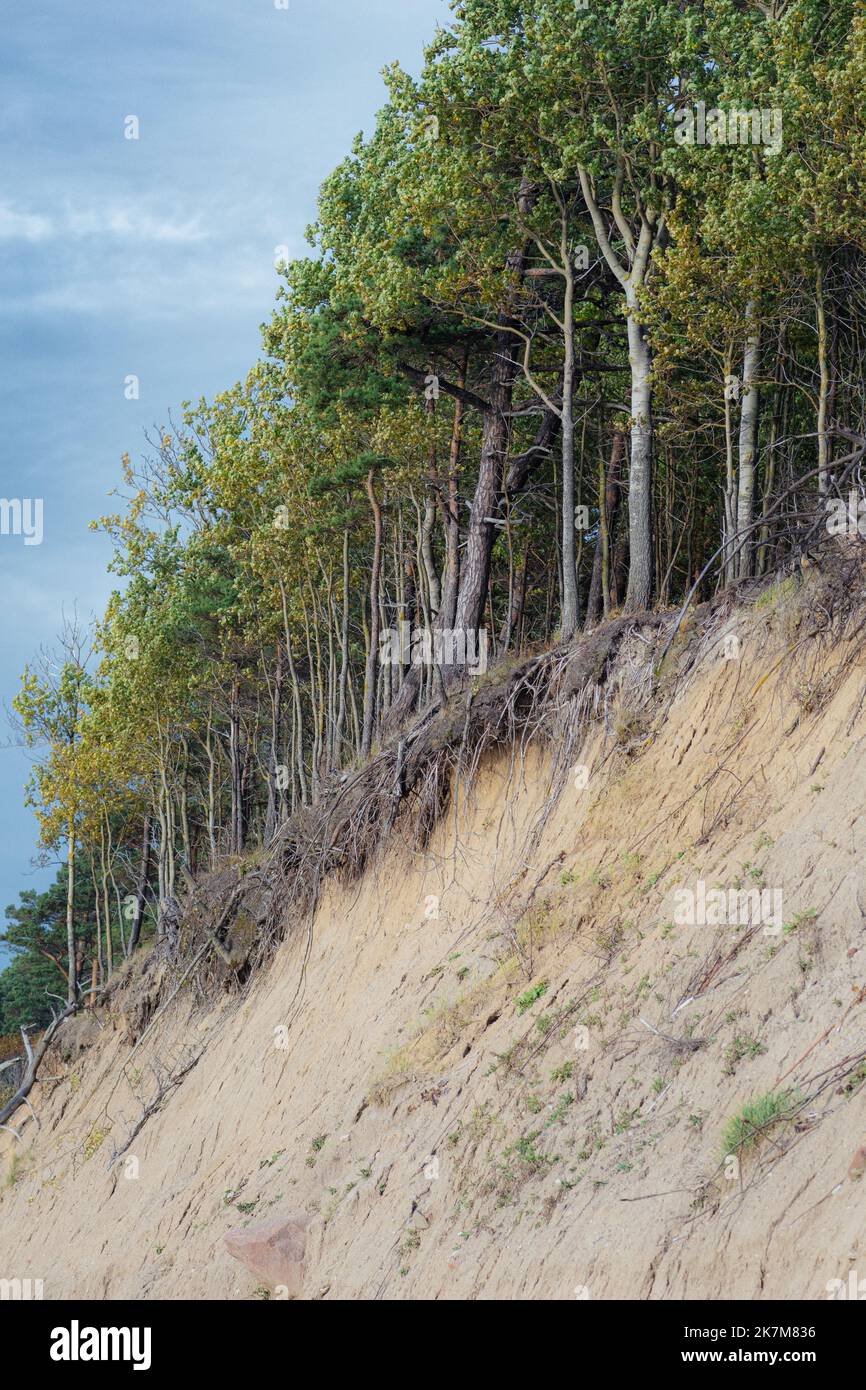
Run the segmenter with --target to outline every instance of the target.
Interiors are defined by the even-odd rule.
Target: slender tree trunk
[[[308,791],[303,759],[303,711],[300,687],[292,646],[286,589],[281,576],[279,582],[281,597],[286,654],[292,688],[293,710],[293,737],[292,744],[302,804],[308,805]]]
[[[498,314],[499,330],[495,336],[494,356],[488,392],[489,407],[485,412],[477,484],[471,508],[455,613],[455,629],[465,635],[468,648],[470,633],[478,634],[482,623],[489,582],[492,550],[496,532],[494,520],[500,504],[510,431],[509,415],[518,366],[514,359],[513,319],[506,308]],[[524,176],[518,194],[518,206],[521,217],[528,217],[537,198],[537,190]],[[517,288],[524,277],[526,250],[522,248],[511,253],[507,261],[507,268]],[[446,674],[450,680],[461,673],[453,665]]]
[[[266,845],[271,843],[281,818],[280,811],[285,794],[277,786],[279,759],[280,734],[282,719],[283,662],[282,647],[278,642],[276,656],[276,668],[273,689],[271,695],[271,731],[267,786],[267,802],[264,837]]]
[[[100,876],[105,936],[105,952],[106,978],[110,979],[113,972],[113,944],[111,926],[111,914],[108,893],[108,864],[111,852],[110,826],[106,827],[108,831],[108,858],[106,852],[106,845],[105,828],[100,826]]]
[[[652,359],[645,329],[636,316],[638,306],[635,289],[630,284],[627,291],[629,359],[632,383],[631,392],[631,414],[632,418],[629,486],[629,575],[625,606],[626,612],[637,612],[651,607],[653,595],[652,487],[653,432],[651,379]]]
[[[370,637],[366,668],[361,756],[367,758],[371,750],[374,728],[379,657],[380,623],[379,609],[382,542],[382,512],[374,488],[374,474],[372,469],[367,476],[366,489],[374,520],[374,544],[370,586]]]
[[[68,1004],[74,1004],[78,996],[76,968],[76,953],[74,907],[75,885],[75,852],[76,842],[74,822],[70,821],[68,829],[68,839],[67,860],[68,870],[66,916],[67,950],[69,966],[67,1000]]]
[[[229,717],[230,768],[231,788],[231,825],[230,852],[234,855],[242,855],[244,843],[242,768],[243,757],[242,748],[241,720],[239,702],[239,676],[235,674],[232,684]]]
[[[816,311],[819,373],[820,377],[817,422],[818,448],[818,480],[819,492],[823,495],[828,491],[830,454],[828,428],[828,406],[830,391],[830,374],[828,358],[828,338],[825,306],[823,269],[819,264],[816,274]]]
[[[343,538],[342,571],[343,575],[343,596],[340,647],[340,669],[338,681],[338,706],[334,736],[335,760],[337,768],[342,768],[342,747],[347,707],[346,699],[349,664],[349,621],[350,607],[349,584],[349,531],[344,529]]]
[[[135,896],[135,915],[126,955],[131,955],[139,943],[145,905],[150,866],[152,817],[150,810],[145,814],[143,830],[141,858]]]
[[[602,461],[600,469],[599,537],[597,542],[587,607],[586,628],[596,625],[601,617],[608,618],[610,611],[610,548],[611,538],[615,530],[621,495],[621,477],[625,451],[625,435],[618,429],[614,431],[609,465],[606,478]]]
[[[215,867],[217,855],[216,822],[216,792],[215,788],[216,768],[216,759],[213,744],[213,727],[211,715],[209,710],[206,731],[205,747],[208,761],[207,802],[207,826],[210,854],[210,869]],[[146,821],[146,832],[149,832],[149,825]]]
[[[459,472],[463,436],[464,404],[459,398],[455,403],[449,459],[448,495],[443,512],[446,552],[445,576],[440,607],[440,614],[443,626],[448,629],[454,625],[460,571],[459,550]],[[468,368],[465,354],[458,378],[458,384],[464,387]]]
[[[582,192],[600,250],[609,267],[622,286],[625,297],[631,385],[631,447],[629,485],[629,539],[630,563],[625,608],[629,613],[649,608],[653,597],[652,477],[653,449],[652,390],[651,381],[652,356],[645,328],[639,321],[639,295],[648,274],[652,250],[662,235],[664,219],[648,209],[640,208],[640,229],[636,240],[621,207],[621,197],[626,175],[625,158],[620,156],[612,194],[612,209],[617,230],[624,243],[626,265],[612,245],[608,225],[597,200],[593,178],[585,167],[577,166]]]
[[[492,549],[496,531],[493,519],[498,509],[509,436],[509,413],[516,369],[511,360],[513,341],[509,333],[504,330],[497,334],[493,371],[488,393],[491,408],[485,413],[477,484],[471,507],[458,591],[454,627],[463,633],[476,632],[481,628],[489,581]],[[459,672],[452,666],[447,676],[453,679]]]
[[[426,489],[424,515],[422,524],[420,549],[426,577],[431,622],[435,618],[441,605],[441,589],[433,549],[433,534],[440,484],[436,443],[436,401],[431,398],[427,403],[428,428],[430,436],[428,447],[428,485]]]
[[[561,636],[564,641],[570,641],[577,629],[579,618],[577,576],[575,545],[575,475],[574,408],[573,404],[575,367],[574,296],[574,278],[572,262],[567,242],[567,223],[563,214],[562,260],[565,277],[565,288],[563,313],[564,347],[562,410],[562,595]]]
[[[735,564],[740,578],[748,578],[753,572],[755,546],[749,529],[753,520],[760,403],[758,381],[761,342],[756,305],[750,304],[748,314],[751,325],[744,350],[742,393],[738,457],[737,532],[738,556]]]
[[[725,584],[732,582],[735,576],[735,564],[734,555],[737,525],[736,518],[736,478],[734,460],[732,395],[728,385],[731,378],[732,361],[727,357],[725,364],[724,419],[725,443],[725,484],[723,496],[724,526],[723,568]]]

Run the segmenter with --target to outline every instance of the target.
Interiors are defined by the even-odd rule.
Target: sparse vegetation
[[[746,1103],[739,1112],[730,1118],[725,1127],[722,1138],[723,1156],[740,1154],[752,1150],[777,1127],[790,1119],[799,1099],[799,1095],[794,1089],[766,1094]]]
[[[725,1076],[732,1076],[740,1062],[745,1059],[752,1060],[766,1052],[766,1046],[750,1034],[738,1033],[725,1049],[723,1071]]]
[[[541,998],[547,993],[549,985],[547,981],[543,981],[528,989],[516,999],[516,1006],[518,1014],[522,1015],[530,1009]]]

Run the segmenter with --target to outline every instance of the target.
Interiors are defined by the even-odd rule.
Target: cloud
[[[132,204],[117,204],[85,210],[66,208],[60,226],[61,233],[77,237],[100,237],[132,242],[186,244],[205,241],[210,234],[201,227],[199,215],[180,222],[155,216]]]
[[[43,240],[51,234],[52,224],[50,219],[37,214],[19,212],[6,202],[0,202],[0,240],[20,240],[30,242]]]
[[[210,234],[201,224],[201,217],[197,214],[180,221],[160,216],[134,203],[111,203],[83,208],[71,205],[50,214],[19,210],[7,202],[0,202],[0,240],[10,241],[41,242],[51,238],[70,238],[82,240],[103,240],[128,244],[193,244],[207,240]]]
[[[0,319],[23,314],[59,313],[111,320],[119,315],[138,321],[181,320],[186,322],[198,315],[218,315],[227,327],[234,320],[253,327],[271,310],[280,284],[273,261],[271,242],[264,237],[262,245],[219,246],[214,253],[161,254],[139,247],[138,251],[101,256],[97,265],[91,257],[71,257],[58,276],[48,281],[40,281],[27,292],[0,296]]]

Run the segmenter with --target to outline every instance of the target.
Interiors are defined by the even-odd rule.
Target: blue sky
[[[112,509],[121,453],[141,454],[145,432],[184,400],[212,394],[243,377],[259,352],[259,325],[268,317],[276,289],[275,247],[303,254],[305,229],[314,217],[317,187],[383,102],[381,68],[394,59],[417,71],[424,44],[451,14],[446,0],[289,0],[285,10],[270,0],[187,0],[124,6],[114,0],[31,0],[6,11],[0,65],[0,497],[44,499],[44,540],[26,547],[22,536],[0,535],[0,697],[8,708],[24,665],[41,644],[52,644],[64,610],[87,618],[101,611],[109,591],[108,542],[87,529],[89,520]],[[0,767],[0,912],[26,886],[43,884],[53,871],[32,869],[37,830],[21,794],[29,764],[4,722]],[[132,373],[139,378],[139,400],[126,400],[123,381]],[[139,118],[139,140],[123,138],[128,116]]]

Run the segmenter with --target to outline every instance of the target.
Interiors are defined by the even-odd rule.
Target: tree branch
[[[457,386],[440,377],[438,383],[440,391],[483,413],[490,411],[492,407],[489,402],[464,387]],[[426,385],[428,374],[404,362],[398,362],[398,369],[413,383],[420,386]]]

